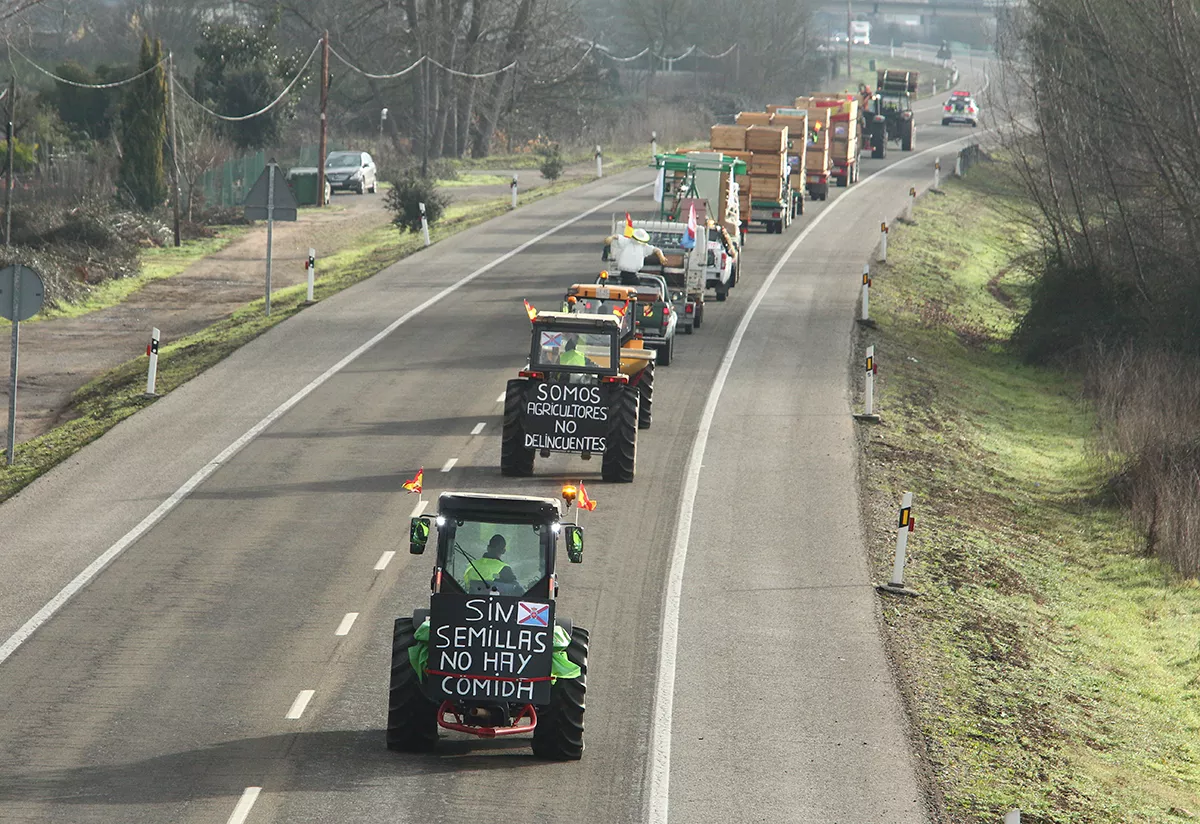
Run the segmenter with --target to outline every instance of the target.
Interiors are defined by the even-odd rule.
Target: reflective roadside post
[[[309,248],[306,263],[307,281],[306,304],[310,305],[314,303],[315,259],[315,248]]]
[[[426,214],[426,204],[420,201],[419,205],[421,216],[421,224],[424,242],[425,247],[431,246],[430,234]]]
[[[880,247],[879,262],[887,262],[887,243],[889,230],[886,221],[881,222],[881,236]]]
[[[598,143],[595,147],[595,155],[597,174],[597,178],[602,177],[602,154],[601,147]]]
[[[149,361],[146,392],[145,397],[159,397],[155,391],[156,383],[157,368],[160,337],[160,330],[157,328],[152,328],[151,340],[147,347],[147,354]]]
[[[652,159],[656,157],[658,153],[657,140],[657,132],[652,130],[651,139],[651,155]]]
[[[388,107],[382,107],[380,115],[380,140],[382,141],[384,134],[384,128],[388,115]]]
[[[914,530],[915,524],[911,511],[912,507],[912,492],[906,490],[902,497],[896,532],[896,546],[894,564],[891,578],[888,583],[876,586],[878,590],[885,593],[914,597],[920,594],[904,585],[904,567],[906,562],[907,544],[909,536]],[[1006,816],[1006,824],[1010,821]]]
[[[939,158],[935,158],[933,188],[935,191],[940,189],[940,156]]]
[[[910,187],[909,198],[906,209],[906,218],[909,223],[913,222],[914,218],[914,208],[916,196],[917,193],[915,187]]]
[[[879,416],[873,412],[874,377],[877,372],[877,367],[874,355],[874,345],[866,347],[865,358],[864,409],[863,413],[854,414],[854,418],[860,422],[875,423],[880,421]]]
[[[862,274],[861,311],[861,316],[858,320],[859,324],[864,326],[875,327],[875,322],[869,316],[869,293],[872,282],[869,264],[864,264]]]
[[[511,182],[511,208],[516,210],[518,201],[518,174],[514,172]]]

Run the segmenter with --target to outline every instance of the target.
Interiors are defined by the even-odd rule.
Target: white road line
[[[348,635],[352,627],[359,615],[356,611],[346,614],[335,631],[335,635],[340,636],[344,636]]]
[[[501,403],[505,401],[506,397],[506,393],[501,393],[496,400],[497,403]]]
[[[423,514],[429,502],[422,499],[414,506],[409,519],[418,517]]]
[[[443,465],[440,471],[444,473],[450,472],[457,462],[458,458],[451,458]]]
[[[707,398],[686,467],[677,518],[677,529],[671,552],[671,560],[664,600],[659,660],[651,722],[651,743],[648,764],[648,790],[646,798],[646,817],[649,824],[668,824],[671,734],[679,619],[683,580],[694,507],[706,445],[718,402],[744,336],[757,310],[782,269],[809,234],[829,215],[849,198],[854,197],[867,188],[863,184],[883,173],[909,164],[926,155],[968,138],[957,138],[934,146],[863,177],[858,185],[844,193],[815,216],[788,247],[761,285],[745,311],[726,349]]]
[[[7,660],[33,633],[130,546],[173,510],[201,484],[271,425],[331,378],[386,338],[395,330],[457,290],[537,243],[599,211],[652,185],[645,183],[604,201],[572,217],[533,237],[441,290],[391,323],[329,368],[271,412],[206,464],[140,522],[92,562],[0,646],[0,664]]]
[[[396,551],[384,551],[373,569],[380,572],[385,569],[396,554]]]
[[[226,824],[244,824],[261,791],[262,787],[247,787],[244,791],[228,820]]]
[[[486,426],[486,422],[478,422],[475,426],[471,431],[470,435],[477,435],[481,433]]]
[[[298,695],[294,701],[285,718],[291,720],[295,720],[301,718],[307,706],[315,694],[315,690],[302,690]]]

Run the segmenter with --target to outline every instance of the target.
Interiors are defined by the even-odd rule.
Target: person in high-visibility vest
[[[511,567],[501,559],[507,548],[505,538],[499,534],[493,534],[482,557],[471,562],[464,576],[464,587],[470,590],[472,584],[476,581],[489,587],[496,583],[515,584],[519,583]]]
[[[587,359],[583,353],[577,350],[578,338],[573,335],[567,338],[564,348],[559,358],[559,365],[576,366],[587,366]]]

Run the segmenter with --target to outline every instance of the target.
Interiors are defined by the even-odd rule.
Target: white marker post
[[[656,157],[658,153],[657,138],[657,132],[652,130],[651,141],[651,155],[652,159]]]
[[[955,177],[962,177],[962,157],[961,152],[956,155],[955,162],[955,166],[954,173]]]
[[[602,177],[602,153],[600,145],[595,145],[595,154],[597,174],[597,178]]]
[[[426,206],[424,202],[420,202],[419,206],[421,214],[421,222],[424,244],[427,247],[431,245],[431,241],[426,213]]]
[[[915,528],[915,522],[911,514],[912,502],[912,493],[907,491],[903,493],[898,519],[895,560],[891,579],[887,584],[876,586],[879,590],[888,593],[916,597],[919,593],[905,586],[903,578],[908,538]]]
[[[514,173],[510,184],[511,190],[511,208],[516,210],[518,203],[518,174]]]
[[[937,191],[940,190],[940,158],[935,158],[933,185],[933,190]]]
[[[932,81],[932,95],[935,96],[937,95],[937,83],[936,79]]]
[[[872,423],[879,422],[880,418],[873,410],[874,382],[874,377],[877,372],[877,366],[874,355],[874,345],[866,347],[865,361],[864,408],[864,412],[854,415],[855,419],[864,422]]]
[[[888,234],[889,230],[886,222],[881,222],[881,236],[879,262],[887,262],[887,248]]]
[[[910,187],[909,198],[906,208],[906,220],[911,223],[914,222],[914,208],[916,196],[917,193],[915,187]]]
[[[155,391],[157,370],[158,355],[160,339],[160,330],[157,328],[152,328],[152,333],[151,340],[147,347],[147,354],[149,358],[149,362],[147,384],[145,395],[147,397],[159,397]]]
[[[310,305],[314,303],[315,259],[315,249],[311,247],[308,251],[308,257],[305,264],[307,275],[306,305]]]
[[[857,320],[860,325],[875,327],[875,322],[869,316],[869,290],[872,282],[869,264],[864,264],[863,268],[862,277],[861,310],[861,317]]]

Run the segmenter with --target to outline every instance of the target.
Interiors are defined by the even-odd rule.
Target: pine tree
[[[164,166],[164,146],[167,134],[167,89],[161,40],[152,43],[148,37],[143,39],[138,66],[139,73],[155,68],[130,85],[122,107],[120,132],[122,154],[119,176],[120,191],[127,199],[144,211],[150,211],[162,204],[166,198],[168,190]]]

